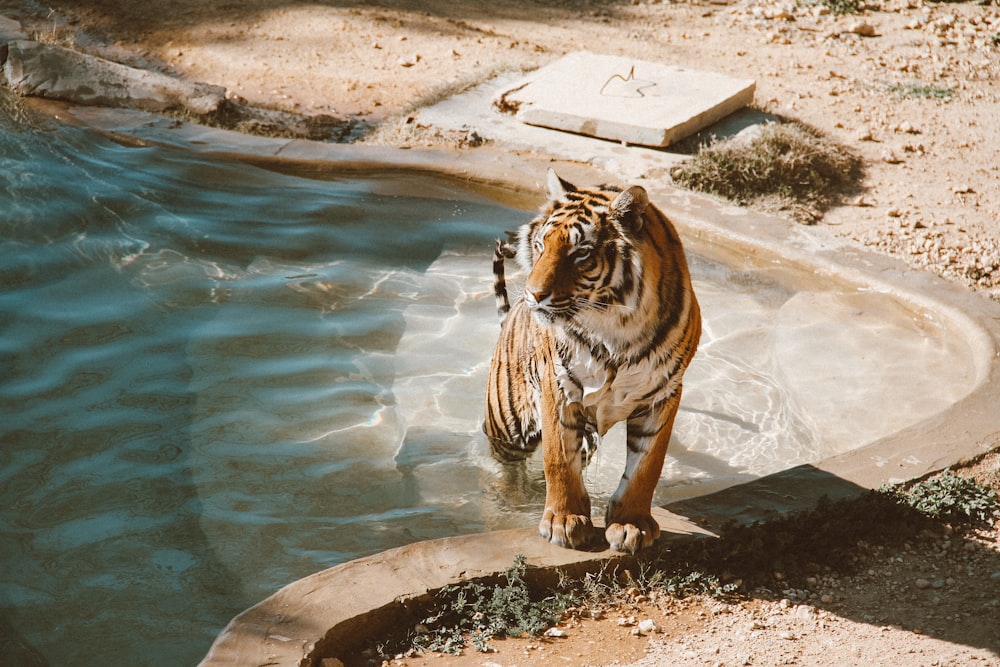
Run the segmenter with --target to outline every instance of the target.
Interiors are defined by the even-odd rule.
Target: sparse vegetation
[[[864,0],[821,0],[819,4],[828,8],[834,14],[841,15],[858,13],[864,9],[865,5]]]
[[[888,91],[900,97],[907,98],[918,98],[929,99],[950,100],[954,93],[953,89],[920,82],[908,82],[904,83],[897,83],[887,84]]]
[[[1000,514],[1000,499],[990,487],[982,485],[972,480],[947,471],[941,475],[919,482],[905,492],[899,491],[895,492],[902,502],[930,517],[953,524],[963,524],[982,525],[991,524]]]
[[[458,654],[471,647],[480,652],[490,652],[490,640],[522,636],[539,637],[567,616],[587,610],[586,615],[595,615],[602,610],[620,605],[623,599],[660,594],[679,599],[694,595],[723,598],[736,593],[736,584],[722,584],[716,576],[698,571],[678,573],[659,568],[648,562],[640,562],[634,570],[621,568],[618,564],[607,564],[599,571],[577,579],[561,576],[553,588],[539,591],[527,582],[528,565],[520,554],[505,572],[501,582],[494,585],[472,582],[443,588],[434,597],[426,616],[402,636],[390,638],[378,645],[371,654],[379,660],[427,652]]]
[[[675,169],[672,174],[675,181],[682,186],[724,197],[742,205],[751,205],[765,210],[789,212],[799,222],[814,223],[840,196],[856,188],[862,175],[861,161],[857,156],[808,127],[793,121],[758,126],[751,132],[745,131],[733,137],[715,141],[701,147],[692,160]]]
[[[493,586],[472,582],[443,588],[436,595],[431,613],[418,623],[403,641],[404,651],[430,651],[453,654],[461,653],[470,641],[477,651],[485,652],[489,650],[489,641],[496,637],[537,636],[557,622],[570,602],[570,596],[559,590],[540,598],[534,597],[525,577],[527,566],[524,557],[518,555],[511,567],[506,570],[502,582]],[[400,650],[399,644],[390,643],[379,647],[379,654],[390,656]]]

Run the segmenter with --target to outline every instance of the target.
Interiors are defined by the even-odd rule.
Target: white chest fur
[[[659,375],[663,372],[650,360],[609,370],[595,359],[587,349],[577,347],[567,368],[562,369],[560,383],[568,401],[580,403],[600,435],[604,436],[613,425],[625,420],[637,410],[657,400],[663,392],[673,390],[670,383],[650,398],[649,393],[662,382]]]

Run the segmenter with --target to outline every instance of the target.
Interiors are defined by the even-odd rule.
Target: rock
[[[920,589],[926,589],[931,586],[931,582],[926,579],[921,578],[916,580],[915,585]]]
[[[17,21],[0,15],[0,66],[6,58],[6,51],[2,48],[10,42],[21,40],[27,40],[28,36],[21,30],[21,24]]]
[[[903,159],[898,156],[894,150],[890,149],[886,149],[881,155],[883,162],[890,164],[898,164],[903,162]]]
[[[870,23],[863,21],[857,21],[850,24],[847,29],[846,32],[864,37],[873,37],[877,36],[876,30]]]
[[[85,105],[137,108],[148,111],[187,110],[199,116],[215,112],[226,102],[224,87],[188,82],[150,71],[139,70],[123,65],[56,46],[43,45],[37,42],[21,40],[10,43],[3,73],[10,87],[20,95],[62,100]]]
[[[812,607],[805,605],[800,605],[795,608],[794,613],[795,618],[805,621],[810,621],[815,620],[815,611]]]
[[[559,638],[563,638],[567,637],[567,633],[563,630],[556,627],[552,627],[545,631],[544,635],[547,637]]]
[[[639,623],[638,628],[641,633],[646,634],[650,634],[658,631],[659,629],[655,623],[652,619],[645,619]]]

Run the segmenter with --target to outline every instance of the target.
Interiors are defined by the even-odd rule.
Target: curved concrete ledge
[[[851,497],[886,483],[918,478],[993,448],[1000,440],[1000,420],[995,415],[1000,396],[1000,305],[887,257],[875,255],[837,239],[820,228],[806,228],[655,183],[645,182],[655,202],[677,223],[683,236],[703,240],[720,256],[751,256],[759,260],[803,267],[823,279],[890,294],[921,312],[932,313],[965,336],[975,373],[971,392],[946,410],[865,447],[729,489],[654,510],[664,531],[660,546],[713,536],[724,522],[735,520],[747,524],[780,514],[812,509],[823,496],[834,499]],[[592,569],[611,559],[627,559],[611,552],[577,552],[554,547],[536,537],[534,527],[417,543],[337,566],[292,583],[235,618],[217,639],[201,665],[314,665],[356,640],[380,632],[406,612],[407,605],[450,583],[493,576],[507,568],[519,553],[542,573],[554,567]],[[471,151],[404,150],[264,139],[190,125],[178,125],[150,114],[48,105],[45,110],[65,120],[91,125],[124,143],[172,145],[210,155],[331,174],[412,171],[432,172],[459,180],[472,190],[504,202],[533,207],[540,203],[544,174],[552,158],[482,148]],[[558,165],[559,172],[583,182],[622,181],[621,173],[602,173],[586,164],[567,162]]]

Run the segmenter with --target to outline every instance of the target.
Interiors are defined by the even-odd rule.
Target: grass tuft
[[[949,100],[953,97],[954,93],[953,89],[920,82],[908,82],[902,83],[886,84],[889,92],[903,98],[915,98],[930,99]]]
[[[720,196],[742,205],[748,205],[770,211],[790,213],[797,221],[808,224],[814,223],[845,193],[857,188],[862,175],[861,161],[857,156],[823,136],[815,130],[799,123],[770,123],[751,133],[743,133],[702,146],[692,160],[676,168],[672,173],[675,182],[685,187]]]

